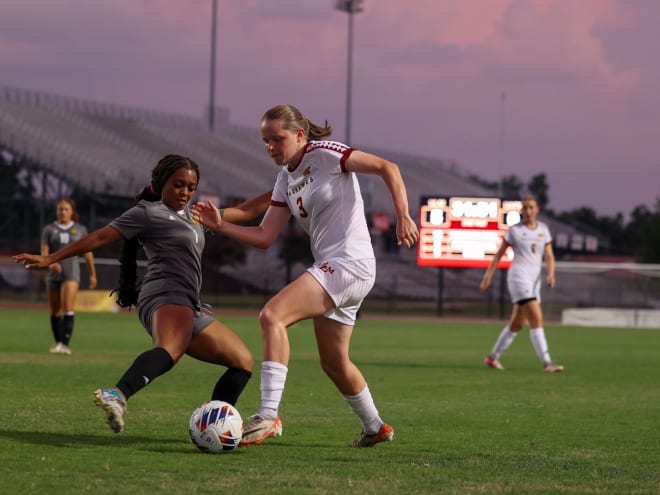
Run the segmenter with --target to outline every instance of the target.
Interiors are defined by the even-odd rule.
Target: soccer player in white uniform
[[[539,208],[535,197],[527,196],[522,201],[522,221],[509,229],[488,268],[480,285],[480,289],[483,293],[488,289],[500,259],[509,246],[513,248],[514,257],[507,275],[507,285],[513,305],[512,315],[508,323],[502,330],[491,352],[484,361],[487,366],[499,370],[505,369],[499,360],[502,353],[510,346],[517,334],[523,327],[529,321],[531,342],[546,372],[561,372],[565,367],[553,363],[549,353],[543,325],[543,318],[540,295],[542,264],[545,257],[547,272],[546,281],[549,287],[554,287],[555,283],[554,271],[555,265],[551,234],[546,224],[537,220]]]
[[[261,119],[261,134],[268,153],[280,168],[269,207],[260,226],[237,226],[223,220],[218,210],[210,203],[193,205],[192,211],[203,224],[240,241],[263,249],[272,245],[292,214],[309,236],[315,263],[300,277],[286,286],[265,305],[260,314],[264,351],[261,373],[261,401],[259,409],[244,430],[242,445],[260,444],[268,437],[281,435],[282,425],[278,412],[287,376],[290,351],[287,328],[297,322],[312,317],[322,369],[337,387],[362,424],[362,434],[351,445],[355,447],[369,447],[393,438],[393,429],[381,419],[364,376],[349,358],[349,347],[358,309],[375,282],[375,260],[356,173],[379,174],[390,191],[396,212],[398,243],[411,248],[418,239],[417,226],[409,214],[407,195],[399,169],[395,164],[377,156],[353,149],[344,144],[325,140],[332,132],[332,127],[315,125],[291,105],[279,105],[267,111]]]

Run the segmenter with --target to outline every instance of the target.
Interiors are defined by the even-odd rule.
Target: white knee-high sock
[[[278,416],[279,405],[281,401],[287,376],[288,368],[284,364],[273,361],[263,361],[261,367],[261,382],[260,386],[261,394],[261,403],[257,414],[263,418],[274,418]]]
[[[507,324],[502,330],[491,352],[490,356],[494,359],[499,359],[500,355],[509,347],[517,335],[517,332],[512,332],[509,326]]]
[[[545,335],[543,327],[539,327],[530,329],[530,339],[535,350],[539,358],[544,364],[551,363],[551,358],[549,353],[548,346]]]
[[[367,434],[372,435],[378,433],[382,427],[384,423],[380,417],[367,384],[359,394],[352,396],[343,395],[350,408],[359,418],[362,424],[362,430]]]

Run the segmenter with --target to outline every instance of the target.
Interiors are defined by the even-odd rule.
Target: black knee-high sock
[[[221,400],[233,405],[235,405],[240,395],[244,389],[252,375],[251,372],[243,369],[233,368],[229,368],[218,380],[214,388],[212,395],[211,400]]]
[[[51,315],[50,318],[51,328],[54,340],[56,343],[61,342],[61,326],[62,321],[60,316],[55,316]]]
[[[136,393],[156,378],[170,370],[174,365],[174,361],[168,352],[162,348],[155,348],[140,354],[115,386],[121,390],[121,391],[127,399]]]
[[[62,343],[68,346],[72,335],[74,323],[74,314],[65,314],[62,319],[61,338]]]

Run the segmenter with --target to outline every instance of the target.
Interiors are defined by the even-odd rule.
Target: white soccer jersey
[[[346,170],[343,165],[354,149],[341,143],[330,141],[311,141],[306,148],[299,164],[293,172],[289,171],[286,166],[281,169],[277,177],[271,201],[272,206],[287,206],[300,225],[310,237],[312,251],[315,261],[319,262],[333,258],[341,258],[351,260],[374,258],[374,254],[364,212],[364,206],[357,178],[355,174]]]
[[[512,246],[514,254],[513,260],[507,275],[508,288],[513,302],[534,297],[540,301],[540,278],[545,247],[548,243],[552,242],[551,234],[546,224],[538,221],[536,228],[531,229],[522,223],[516,224],[507,231],[504,238]]]

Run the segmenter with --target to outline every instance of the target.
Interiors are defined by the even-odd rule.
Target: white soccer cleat
[[[272,418],[263,418],[257,414],[250,417],[248,425],[244,428],[240,446],[260,445],[266,438],[274,436],[282,436],[282,423],[280,417]]]
[[[124,423],[123,416],[127,408],[126,403],[120,391],[114,387],[110,389],[99,389],[94,392],[95,404],[103,408],[107,418],[106,421],[110,426],[112,430],[116,433],[123,431],[124,427]]]

